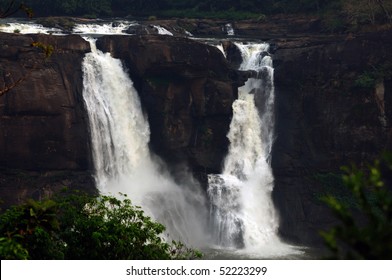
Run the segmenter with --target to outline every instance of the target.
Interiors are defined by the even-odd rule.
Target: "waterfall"
[[[121,21],[118,21],[114,22],[102,22],[94,23],[80,24],[76,24],[74,28],[73,29],[73,33],[78,34],[95,34],[104,35],[102,34],[108,35],[113,34],[122,35],[120,34],[125,35],[126,34],[126,30],[133,26],[137,26],[138,24],[137,22]]]
[[[209,174],[208,179],[209,184],[208,193],[210,204],[210,221],[214,239],[216,244],[222,247],[239,248],[249,251],[267,247],[278,247],[282,244],[277,236],[279,221],[271,197],[273,186],[273,177],[270,162],[270,157],[274,136],[273,126],[274,122],[273,106],[274,100],[273,73],[272,60],[268,53],[268,44],[236,44],[242,54],[243,61],[240,70],[257,70],[258,78],[250,78],[243,87],[239,88],[239,97],[233,104],[233,115],[228,136],[230,143],[228,154],[225,159],[222,174]]]
[[[0,20],[0,32],[10,33],[31,34],[39,34],[39,33],[43,34],[64,35],[60,29],[56,28],[49,28],[45,27],[40,24],[27,23],[19,22],[7,22],[3,24]]]
[[[208,236],[205,232],[206,226],[204,209],[208,208],[205,204],[205,198],[199,191],[200,187],[190,179],[180,187],[168,173],[159,158],[151,153],[148,146],[150,133],[147,117],[143,113],[138,94],[120,60],[112,58],[109,53],[103,53],[96,49],[95,42],[90,40],[92,52],[85,55],[83,63],[83,97],[87,108],[90,128],[93,161],[95,166],[95,178],[97,187],[101,193],[110,193],[115,195],[120,192],[128,195],[134,204],[141,206],[146,213],[166,226],[169,238],[182,241],[188,244],[195,245],[206,244]]]
[[[239,98],[233,103],[233,117],[228,135],[230,145],[222,174],[208,176],[208,202],[200,187],[193,179],[191,175],[186,174],[187,179],[180,183],[172,178],[162,161],[149,150],[150,133],[147,116],[143,112],[138,94],[120,60],[112,58],[109,53],[103,53],[96,49],[95,41],[89,39],[92,51],[85,56],[83,63],[83,97],[87,108],[91,138],[92,153],[95,169],[95,181],[100,192],[113,194],[124,193],[132,200],[133,204],[138,205],[149,215],[166,226],[167,239],[180,240],[186,244],[205,248],[217,243],[220,248],[242,249],[249,253],[262,253],[262,257],[282,255],[294,253],[277,238],[278,220],[271,198],[273,178],[269,160],[273,138],[273,71],[271,58],[267,55],[268,45],[263,44],[243,45],[237,44],[243,54],[244,62],[241,69],[252,69],[258,72],[258,77],[250,80],[239,91]]]
[[[233,27],[231,23],[226,23],[223,29],[225,32],[226,30],[227,35],[230,36],[234,36],[235,34],[234,28]]]
[[[159,35],[166,35],[173,36],[173,33],[169,31],[163,27],[158,25],[153,25],[153,27],[157,30]]]

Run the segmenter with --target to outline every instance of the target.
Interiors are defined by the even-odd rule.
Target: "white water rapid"
[[[49,28],[45,27],[40,24],[36,24],[24,22],[8,22],[2,23],[2,21],[0,21],[0,32],[10,33],[31,34],[47,34],[60,35],[64,35],[60,29],[56,28]]]
[[[277,235],[279,220],[272,201],[271,195],[274,181],[270,164],[270,157],[274,136],[273,126],[274,122],[274,96],[272,60],[268,53],[268,44],[236,44],[242,54],[243,61],[240,70],[253,70],[257,72],[257,78],[250,78],[243,87],[239,88],[239,97],[233,104],[233,116],[229,132],[227,136],[230,142],[229,151],[226,157],[222,174],[209,174],[208,179],[209,184],[208,193],[210,204],[210,221],[215,243],[222,248],[240,249],[248,253],[260,254],[264,256],[278,256],[293,253],[291,247],[281,242]]]
[[[116,22],[100,22],[94,23],[76,24],[74,28],[73,29],[73,33],[78,34],[89,34],[110,35],[126,35],[126,30],[130,28],[132,26],[137,26],[138,24],[137,22],[131,21],[120,21]]]
[[[199,191],[200,187],[190,180],[180,187],[167,173],[164,166],[157,157],[151,154],[148,146],[150,133],[147,118],[143,113],[138,95],[120,61],[111,57],[109,53],[103,53],[96,49],[94,41],[90,40],[92,52],[87,54],[83,61],[84,83],[84,89],[83,96],[88,112],[92,145],[96,184],[101,193],[111,193],[115,195],[120,192],[128,195],[134,204],[142,206],[146,213],[165,225],[170,238],[192,245],[200,246],[207,243],[207,235],[204,231],[206,227],[205,220],[206,214],[202,211],[207,208],[204,197]]]

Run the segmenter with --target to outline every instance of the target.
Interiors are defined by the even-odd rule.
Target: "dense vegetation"
[[[41,201],[30,200],[23,204],[11,208],[0,215],[0,259],[108,259],[112,260],[131,259],[192,259],[201,257],[200,253],[186,247],[181,242],[173,242],[169,243],[163,240],[161,236],[166,228],[162,225],[153,221],[139,207],[133,206],[128,198],[118,199],[112,196],[103,196],[95,197],[78,193],[58,196]]]
[[[377,23],[392,22],[392,1],[384,0],[23,0],[0,0],[0,15],[2,10],[4,11],[10,2],[14,2],[15,6],[24,3],[35,11],[37,16],[57,16],[61,15],[92,16],[152,16],[203,17],[219,17],[239,19],[254,18],[260,17],[260,15],[268,15],[280,13],[285,13],[316,14],[326,16],[333,16],[334,18],[350,22],[367,23]]]
[[[378,160],[365,171],[360,170],[355,167],[349,168],[344,168],[343,183],[342,187],[347,187],[351,194],[351,199],[350,203],[336,195],[327,195],[324,199],[338,219],[340,223],[328,231],[321,233],[326,245],[330,250],[330,254],[329,258],[336,259],[392,259],[392,155],[385,155],[382,160]]]

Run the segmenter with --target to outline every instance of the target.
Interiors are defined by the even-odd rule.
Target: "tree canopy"
[[[371,24],[378,23],[392,22],[392,1],[382,0],[0,0],[0,15],[6,13],[10,12],[9,7],[18,7],[22,4],[32,8],[36,16],[78,16],[99,17],[122,16],[155,16],[168,17],[172,16],[181,17],[197,17],[210,16],[215,13],[218,16],[238,18],[234,16],[237,13],[252,15],[291,14],[308,14],[327,15],[335,17],[343,17],[345,22],[352,24],[371,23]],[[221,13],[228,10],[230,13]]]
[[[124,195],[119,199],[115,197],[102,195],[97,197],[87,195],[79,192],[75,193],[64,192],[51,199],[46,199],[41,201],[29,200],[23,204],[12,207],[0,215],[0,259],[107,259],[116,260],[139,259],[192,259],[202,257],[199,252],[186,247],[180,242],[166,242],[162,237],[165,227],[146,216],[141,208],[133,205],[129,199]]]

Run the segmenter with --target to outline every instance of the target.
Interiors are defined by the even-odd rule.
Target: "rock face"
[[[66,170],[68,175],[67,186],[73,186],[72,182],[81,180],[80,172],[87,172],[90,168],[90,153],[88,145],[88,132],[85,121],[82,97],[82,81],[81,62],[85,53],[89,51],[89,44],[78,36],[57,37],[41,35],[30,35],[6,34],[0,33],[0,88],[4,88],[22,79],[18,85],[0,97],[0,171],[0,195],[2,199],[9,196],[12,192],[10,188],[17,190],[12,199],[7,199],[8,204],[36,194],[42,192],[42,188],[50,188],[50,185],[57,185],[57,178],[64,182],[64,176],[59,177],[58,172]],[[55,51],[47,58],[40,48],[31,46],[33,42],[39,42],[44,46],[52,46]],[[92,187],[91,177],[88,171],[83,181]],[[46,174],[47,179],[38,184],[35,179],[40,178],[39,174]],[[8,176],[7,174],[22,174],[17,181],[18,176]],[[74,177],[69,174],[73,172],[78,173]],[[19,172],[9,170],[25,170]]]
[[[233,70],[218,49],[189,39],[169,36],[146,35],[129,37],[117,36],[106,36],[97,40],[97,47],[106,52],[110,52],[114,57],[119,58],[124,62],[135,84],[148,115],[151,132],[151,145],[156,154],[173,164],[188,163],[196,173],[219,172],[221,167],[221,163],[227,151],[227,134],[232,114],[231,106],[237,95],[238,86],[242,85],[247,79],[247,73]]]
[[[316,243],[320,241],[317,231],[321,228],[326,228],[334,222],[329,212],[318,199],[323,194],[340,191],[335,179],[341,174],[340,166],[354,164],[365,167],[381,154],[384,150],[391,150],[392,56],[392,31],[352,36],[301,37],[295,40],[275,40],[277,47],[274,57],[276,96],[276,140],[273,151],[272,162],[275,178],[274,198],[282,218],[281,233],[291,240],[303,243]]]
[[[224,38],[232,36],[246,38],[255,38],[259,40],[268,40],[276,38],[282,38],[294,36],[299,36],[316,35],[322,33],[328,32],[328,28],[324,27],[320,18],[311,16],[288,15],[274,15],[266,17],[260,16],[260,19],[238,21],[228,20],[196,19],[182,19],[160,20],[145,22],[145,24],[153,24],[163,26],[174,34],[181,35],[186,31],[197,37]],[[234,34],[230,34],[227,25],[229,25],[233,28]]]

